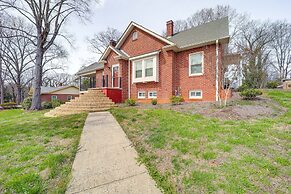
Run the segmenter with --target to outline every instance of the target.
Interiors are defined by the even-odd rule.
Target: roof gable
[[[120,58],[127,59],[129,56],[127,53],[121,50],[117,49],[110,45],[109,45],[103,53],[99,60],[100,61],[105,60],[107,58],[111,51],[115,52]]]
[[[175,44],[171,41],[152,31],[134,22],[131,22],[124,32],[121,37],[117,43],[116,48],[120,49],[122,45],[126,39],[131,33],[134,28],[134,27],[138,28],[154,37],[170,45],[174,45]]]

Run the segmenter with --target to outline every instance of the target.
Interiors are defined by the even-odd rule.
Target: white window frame
[[[159,60],[158,59],[158,55],[155,55],[151,56],[135,60],[132,61],[132,83],[141,83],[150,82],[155,81],[153,82],[158,82],[158,64]],[[152,58],[153,60],[153,76],[146,77],[145,74],[145,60],[150,59]],[[136,70],[135,63],[139,61],[142,61],[142,77],[140,78],[136,78],[135,76]]]
[[[203,95],[203,94],[202,90],[196,89],[198,90],[190,90],[189,93],[189,99],[202,99]],[[192,96],[191,93],[193,92],[197,93],[195,92],[201,92],[201,96]]]
[[[73,96],[72,95],[68,95],[67,98],[67,100],[72,100],[73,98]]]
[[[53,100],[57,100],[58,99],[57,95],[52,95],[51,98],[51,102]],[[55,97],[55,99],[52,98]]]
[[[138,91],[138,99],[145,99],[146,97],[146,91]],[[144,93],[144,96],[140,96],[141,93]]]
[[[189,70],[189,76],[199,76],[204,74],[204,52],[202,51],[198,52],[190,53],[189,55],[189,59],[188,64],[189,62],[188,66]],[[191,56],[196,54],[201,54],[202,56],[202,65],[201,69],[202,67],[202,72],[200,73],[196,73],[192,74],[191,71]]]
[[[157,97],[157,91],[148,91],[148,98],[151,99],[156,99]],[[150,93],[156,93],[156,96],[150,96]]]
[[[117,87],[113,87],[113,71],[114,67],[118,67],[118,75],[117,80],[119,77],[119,73],[120,69],[119,68],[119,64],[114,64],[113,66],[112,64],[111,71],[111,79],[112,85],[111,83],[113,89],[114,88],[120,88],[119,84],[120,86],[119,79],[118,82],[118,86]]]
[[[138,31],[134,31],[132,35],[132,39],[133,41],[138,39]]]

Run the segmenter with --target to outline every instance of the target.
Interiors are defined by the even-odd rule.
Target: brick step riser
[[[101,108],[105,107],[103,108],[107,107],[105,108],[115,107],[111,105],[96,105],[94,106],[61,106],[57,108],[56,109],[56,110],[65,109],[73,109],[84,108],[88,109],[93,108],[91,109],[96,108]]]

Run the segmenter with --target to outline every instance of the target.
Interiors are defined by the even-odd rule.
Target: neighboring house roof
[[[168,39],[173,42],[177,45],[178,48],[183,48],[190,47],[195,45],[199,45],[218,40],[223,39],[228,39],[229,37],[229,33],[228,18],[226,17],[221,19],[220,19],[200,25],[184,31],[178,32]]]
[[[62,90],[72,87],[75,87],[73,88],[79,89],[78,87],[74,86],[67,86],[53,87],[46,87],[42,86],[41,89],[41,94],[48,94],[56,92]]]
[[[104,67],[104,65],[100,63],[94,62],[94,63],[86,67],[85,67],[77,72],[76,75],[79,75],[89,73],[93,71],[95,71],[99,69],[103,69]]]

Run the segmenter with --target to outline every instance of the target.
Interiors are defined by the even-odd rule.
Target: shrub
[[[32,97],[28,97],[24,99],[22,103],[22,105],[23,109],[27,110],[31,107],[32,101]]]
[[[271,81],[267,83],[266,87],[272,89],[277,88],[279,85],[280,84],[276,81]]]
[[[172,96],[170,99],[170,100],[173,105],[177,105],[181,104],[184,100],[182,96]]]
[[[236,89],[238,90],[236,91],[241,92],[247,89],[250,89],[249,85],[245,83],[244,83]]]
[[[61,105],[62,104],[60,100],[54,99],[56,100],[52,100],[51,102],[52,106],[52,108],[55,108]]]
[[[130,98],[126,100],[126,104],[129,106],[135,106],[136,105],[136,101],[137,100],[133,99]]]
[[[0,107],[2,107],[4,109],[10,109],[18,107],[16,106],[18,105],[14,102],[9,102],[1,104],[0,103]]]
[[[49,109],[53,108],[52,103],[53,102],[44,101],[46,102],[42,102],[42,108],[45,109]]]
[[[157,99],[152,99],[151,101],[152,105],[157,105]]]
[[[240,91],[240,96],[244,98],[245,99],[253,99],[260,95],[262,95],[262,91],[255,89],[247,89],[245,90],[241,92]]]

